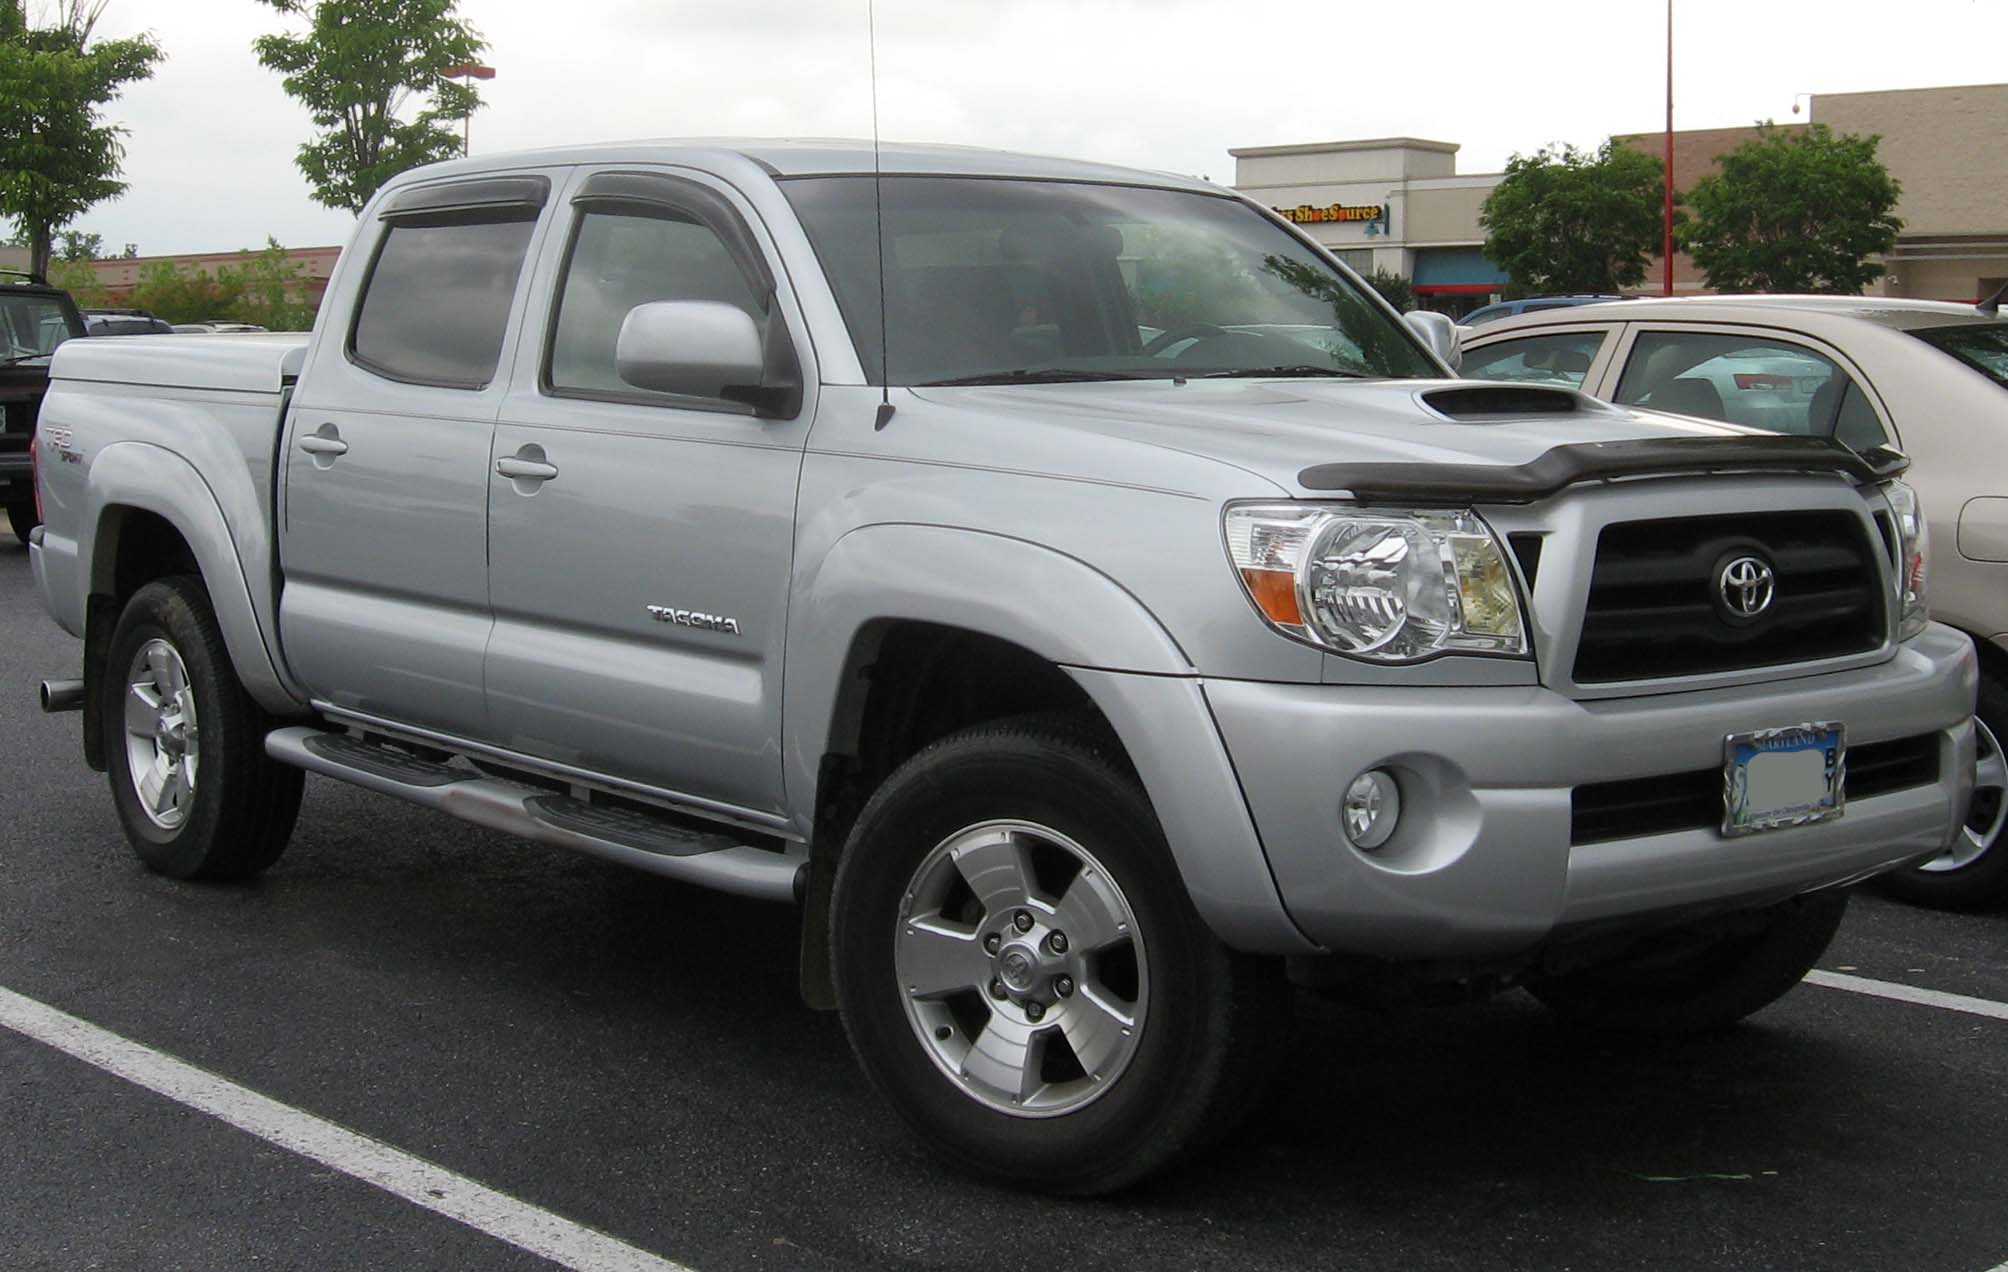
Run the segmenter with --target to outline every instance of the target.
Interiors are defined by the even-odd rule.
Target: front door
[[[486,733],[481,661],[492,620],[488,599],[486,510],[495,415],[504,392],[502,369],[522,274],[549,186],[547,177],[524,177],[411,188],[388,201],[364,279],[339,283],[330,313],[358,315],[348,331],[323,329],[295,397],[280,456],[284,485],[280,541],[285,580],[280,607],[281,635],[291,668],[316,698],[342,708],[465,737]]]
[[[533,311],[550,315],[551,333],[537,359],[523,357],[498,421],[488,493],[494,626],[486,666],[488,705],[499,742],[512,750],[642,784],[721,811],[777,814],[781,808],[780,681],[798,477],[811,409],[806,405],[787,419],[758,418],[744,405],[643,391],[621,381],[614,364],[622,321],[635,306],[660,300],[705,300],[737,305],[753,316],[773,349],[794,350],[756,223],[726,190],[664,172],[587,173],[572,192],[567,246],[540,275]]]

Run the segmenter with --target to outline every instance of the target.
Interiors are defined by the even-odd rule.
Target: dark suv
[[[86,333],[83,319],[68,293],[32,275],[0,270],[0,415],[0,502],[4,502],[11,527],[23,544],[39,520],[34,495],[31,447],[41,403],[47,389],[51,356],[60,343]]]

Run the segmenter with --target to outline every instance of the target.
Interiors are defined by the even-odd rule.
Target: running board
[[[657,875],[754,899],[786,902],[796,900],[805,877],[806,857],[739,844],[728,834],[692,830],[676,822],[622,806],[598,805],[427,760],[343,734],[305,727],[287,727],[266,735],[265,751],[279,762],[432,808],[477,825],[546,844],[578,850]]]

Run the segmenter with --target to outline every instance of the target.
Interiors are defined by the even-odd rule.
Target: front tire
[[[1976,710],[1976,784],[1965,822],[1946,850],[1933,859],[1883,877],[1877,884],[1884,893],[1913,904],[1950,911],[1979,911],[2008,904],[2008,848],[2002,845],[2008,825],[2008,758],[2004,757],[2000,739],[2008,737],[2008,683],[1983,667]]]
[[[933,1151],[965,1171],[1015,1186],[1064,1194],[1100,1194],[1133,1183],[1229,1126],[1261,1092],[1272,1035],[1288,1008],[1288,988],[1278,969],[1220,946],[1186,897],[1148,800],[1109,745],[1077,723],[1013,721],[973,728],[931,745],[894,772],[860,814],[839,867],[832,895],[831,952],[839,1007],[855,1052],[874,1085]]]
[[[134,594],[121,613],[110,643],[99,701],[110,785],[119,819],[135,852],[149,870],[183,880],[243,879],[257,875],[279,858],[290,836],[302,796],[304,772],[270,760],[262,746],[271,722],[238,682],[201,580],[182,575],[148,583]]]
[[[1747,917],[1742,929],[1723,934],[1673,931],[1649,939],[1612,962],[1573,971],[1530,978],[1525,986],[1539,1001],[1572,1023],[1621,1032],[1660,1034],[1693,1034],[1725,1028],[1775,1001],[1797,985],[1825,953],[1845,913],[1849,895],[1845,890],[1808,894]]]

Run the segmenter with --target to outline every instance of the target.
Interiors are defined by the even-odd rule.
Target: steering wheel
[[[1181,340],[1218,337],[1230,334],[1223,328],[1213,323],[1195,323],[1160,333],[1143,346],[1143,354],[1154,356]]]

